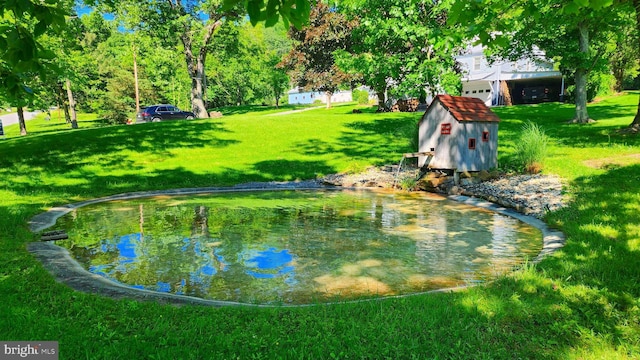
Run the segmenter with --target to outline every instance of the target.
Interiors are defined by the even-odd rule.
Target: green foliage
[[[357,102],[360,105],[365,105],[369,104],[369,92],[365,90],[354,89],[352,92],[352,96],[353,100]]]
[[[403,176],[398,182],[398,186],[403,190],[408,191],[412,191],[416,189],[417,183],[417,179],[413,176]]]
[[[284,22],[287,29],[290,23],[299,29],[308,24],[311,10],[310,1],[306,0],[289,1],[281,0],[256,1],[256,0],[244,2],[240,0],[224,0],[224,9],[232,9],[240,4],[244,6],[251,22],[254,26],[259,22],[265,22],[265,26],[270,27],[275,25],[281,17]]]
[[[537,173],[542,167],[547,156],[549,141],[550,140],[541,126],[528,120],[522,127],[521,132],[515,147],[515,156],[517,164],[528,173]]]
[[[35,93],[33,86],[33,82],[49,80],[61,71],[54,62],[55,54],[50,48],[43,46],[41,38],[44,34],[60,32],[65,25],[65,16],[68,12],[69,3],[50,1],[9,1],[1,0],[0,5],[0,101],[9,103],[14,106],[25,106],[34,99]]]
[[[454,56],[459,53],[460,37],[458,26],[448,26],[446,22],[448,2],[438,2],[418,0],[405,1],[395,0],[350,0],[344,3],[344,11],[350,19],[358,22],[353,31],[354,44],[350,49],[334,53],[339,67],[356,78],[360,82],[368,86],[378,94],[385,94],[389,89],[394,97],[401,98],[405,96],[418,98],[426,87],[436,93],[446,91],[456,93],[455,88],[459,86],[460,76],[455,70],[456,66]]]
[[[587,101],[592,102],[596,97],[600,97],[613,94],[616,80],[613,74],[602,72],[590,72],[587,83]],[[566,97],[568,101],[575,102],[575,85],[570,82],[566,90]]]
[[[224,23],[217,35],[217,44],[212,47],[212,54],[208,57],[207,68],[209,78],[207,98],[209,107],[218,107],[230,105],[261,104],[271,104],[280,103],[282,97],[288,89],[289,81],[285,70],[277,67],[283,54],[287,53],[291,48],[291,44],[286,35],[286,30],[281,26],[266,28],[260,25],[254,27],[248,21],[241,24]]]

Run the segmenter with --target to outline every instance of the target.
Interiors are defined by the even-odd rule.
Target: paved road
[[[18,117],[17,113],[10,113],[12,114],[8,114],[0,116],[0,120],[2,121],[2,126],[6,126],[18,123]],[[38,112],[34,112],[24,111],[24,115],[25,121],[33,119]]]

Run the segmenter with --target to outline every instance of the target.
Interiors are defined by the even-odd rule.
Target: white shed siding
[[[484,121],[458,121],[439,101],[435,101],[424,114],[419,126],[419,152],[427,152],[434,151],[434,156],[426,166],[435,169],[455,169],[459,171],[473,171],[488,170],[497,167],[498,122]],[[446,135],[441,134],[441,124],[451,124],[450,134]],[[420,167],[424,166],[427,159],[425,156],[420,156],[417,163]],[[475,139],[475,149],[469,149],[469,139]],[[484,131],[488,132],[488,141],[483,141],[483,135]]]
[[[484,122],[465,122],[460,124],[463,130],[459,133],[457,145],[459,151],[456,152],[460,158],[455,159],[455,163],[458,171],[474,171],[487,170],[497,167],[497,124]],[[482,141],[482,135],[485,130],[489,133],[489,141]],[[475,149],[469,149],[469,139],[475,139]]]

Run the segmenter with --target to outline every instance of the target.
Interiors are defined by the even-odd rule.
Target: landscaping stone
[[[461,174],[460,184],[454,184],[452,177],[436,172],[428,173],[417,182],[416,189],[450,195],[464,195],[484,199],[500,205],[514,209],[521,213],[539,218],[543,217],[547,212],[556,210],[564,206],[562,188],[562,183],[559,177],[539,174],[531,175],[501,175],[497,172],[483,172],[475,173],[465,172]],[[387,188],[398,187],[398,180],[408,176],[413,176],[417,178],[419,173],[417,169],[409,168],[397,173],[397,166],[388,165],[379,168],[373,167],[362,173],[354,174],[335,174],[324,177],[319,181],[328,185],[350,187],[376,187]]]

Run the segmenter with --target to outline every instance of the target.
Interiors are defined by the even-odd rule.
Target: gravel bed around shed
[[[468,196],[479,197],[498,204],[515,209],[523,214],[531,215],[541,219],[548,211],[554,211],[564,206],[563,186],[560,178],[556,176],[536,174],[538,175],[525,175],[505,176],[498,179],[464,186],[461,193]]]
[[[503,175],[496,179],[475,183],[451,187],[448,194],[460,194],[484,199],[506,207],[512,208],[521,213],[542,219],[547,212],[557,210],[565,205],[563,191],[563,185],[561,180],[558,176],[536,174],[538,175]],[[355,174],[333,174],[320,179],[323,184],[348,187],[371,187],[388,188],[397,187],[396,170],[390,166],[372,167],[361,173]],[[417,176],[417,169],[401,172],[397,178],[401,178],[411,175]]]

